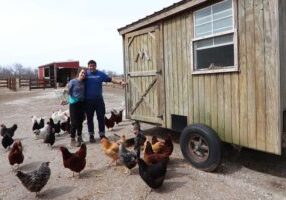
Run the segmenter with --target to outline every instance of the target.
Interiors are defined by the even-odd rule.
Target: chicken
[[[135,152],[130,151],[126,149],[125,144],[126,138],[125,140],[125,135],[122,135],[121,138],[119,148],[119,158],[121,162],[125,165],[126,169],[125,173],[127,173],[127,169],[128,169],[129,169],[129,173],[131,172],[130,169],[134,168],[136,166],[137,162],[137,157]]]
[[[49,144],[51,147],[55,142],[55,129],[51,126],[49,126],[49,130],[48,130],[46,135],[44,139],[44,143]]]
[[[163,184],[167,170],[167,160],[163,160],[158,162],[159,163],[148,165],[145,162],[145,161],[140,158],[140,150],[137,150],[138,159],[139,173],[140,176],[147,185],[153,189],[159,188]]]
[[[32,116],[32,121],[33,125],[32,130],[35,131],[33,130],[38,130],[44,127],[45,123],[44,124],[44,119],[42,118],[37,118],[36,116]]]
[[[164,153],[154,153],[154,150],[153,152],[151,144],[148,140],[146,146],[144,153],[144,160],[148,165],[157,163],[163,160],[167,160],[168,162],[169,158],[169,157],[168,153],[162,152]]]
[[[37,139],[45,139],[46,136],[50,130],[50,125],[48,124],[47,123],[44,127],[38,130],[34,130],[34,132],[33,132]]]
[[[164,145],[164,142],[159,141],[156,136],[152,136],[151,142],[152,146],[152,151],[153,149],[154,153],[158,153]],[[143,150],[145,153],[145,147],[146,149],[147,140],[144,144],[144,150]]]
[[[51,117],[53,119],[54,123],[58,123],[60,120],[62,123],[67,121],[68,117],[68,112],[69,112],[68,110],[66,111],[59,110],[59,111],[53,113]]]
[[[24,160],[23,149],[21,141],[15,141],[14,145],[13,145],[11,150],[10,151],[8,155],[8,158],[10,165],[14,166],[12,165],[16,164],[18,165],[22,163],[23,163]]]
[[[64,131],[65,132],[70,133],[71,125],[70,121],[70,117],[68,117],[67,121],[60,124],[60,129]]]
[[[74,176],[74,172],[79,173],[80,176],[80,172],[85,168],[86,162],[86,153],[87,149],[85,144],[82,144],[80,148],[77,152],[73,153],[69,152],[69,150],[65,147],[60,147],[60,149],[62,153],[63,159],[63,163],[64,167],[69,169],[73,172],[73,176]]]
[[[11,146],[14,142],[13,138],[8,135],[4,135],[4,137],[2,139],[2,145],[5,149]]]
[[[17,129],[17,124],[14,124],[12,127],[8,128],[3,124],[1,124],[1,132],[0,130],[1,136],[7,135],[11,137],[11,138],[13,137],[15,132]]]
[[[113,128],[115,124],[114,120],[110,117],[109,120],[105,115],[104,119],[105,121],[105,125],[108,129],[112,130],[112,128]]]
[[[172,153],[174,148],[172,141],[171,135],[169,133],[168,135],[163,144],[163,145],[158,152],[159,153],[164,153],[168,155],[169,157]]]
[[[112,162],[108,165],[111,165],[114,161],[117,166],[117,161],[119,158],[119,146],[116,142],[112,142],[108,140],[108,139],[104,137],[104,138],[101,139],[101,142],[102,148],[105,154],[112,159]]]
[[[49,167],[49,162],[43,162],[36,170],[26,173],[21,171],[17,171],[16,175],[20,180],[24,187],[31,192],[35,192],[37,197],[37,195],[47,183],[50,177],[51,171]]]
[[[111,113],[111,118],[116,124],[120,124],[118,123],[122,122],[122,116],[123,110],[120,110],[118,113],[116,110],[112,110]]]
[[[143,133],[140,129],[139,131],[135,131],[134,134],[136,135],[134,139],[134,150],[137,150],[141,148],[141,146],[143,146],[146,140],[146,135],[145,137]]]

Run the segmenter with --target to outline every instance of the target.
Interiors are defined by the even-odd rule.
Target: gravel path
[[[21,139],[24,146],[25,160],[19,169],[25,171],[31,170],[38,166],[42,161],[49,161],[52,172],[51,178],[40,194],[40,199],[132,199],[207,199],[229,200],[234,199],[286,199],[286,164],[285,157],[272,155],[244,149],[240,153],[227,146],[222,164],[216,173],[206,173],[192,167],[183,159],[178,143],[175,144],[175,149],[168,167],[167,177],[162,188],[158,190],[150,190],[139,177],[137,166],[130,175],[123,174],[122,166],[112,167],[107,167],[109,159],[103,155],[100,144],[87,144],[87,165],[80,178],[72,176],[72,172],[63,167],[61,154],[58,148],[63,145],[68,147],[73,152],[77,148],[70,148],[68,135],[57,137],[53,150],[39,140],[35,140],[31,130],[31,115],[50,117],[53,111],[60,109],[68,109],[60,105],[54,89],[28,91],[24,89],[15,93],[4,89],[0,89],[0,123],[11,125],[16,122],[19,126],[14,137]],[[35,199],[35,195],[27,191],[20,183],[12,171],[7,159],[8,152],[0,146],[0,199]],[[122,90],[114,88],[105,88],[105,99],[107,111],[113,108],[121,108],[124,99]],[[124,133],[129,136],[132,128],[130,121],[126,120],[115,128],[113,132],[107,132],[107,136],[115,139],[114,133],[119,135]],[[152,129],[147,132],[153,134],[162,134],[168,130]],[[84,141],[88,140],[86,125],[84,123]],[[150,128],[150,126],[143,126],[143,128]]]

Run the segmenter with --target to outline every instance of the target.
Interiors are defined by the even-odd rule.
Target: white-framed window
[[[223,72],[236,71],[238,70],[237,59],[237,49],[235,19],[234,0],[224,0],[220,2],[206,7],[201,9],[194,12],[194,37],[192,41],[193,62],[193,66],[192,68],[193,74],[212,73]]]

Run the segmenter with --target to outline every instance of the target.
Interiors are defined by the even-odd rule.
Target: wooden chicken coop
[[[180,142],[182,153],[195,167],[210,171],[215,169],[220,162],[221,152],[220,141],[275,154],[281,154],[283,133],[285,133],[286,85],[286,0],[183,0],[117,30],[123,37],[125,78],[129,82],[126,91],[126,104],[127,116],[131,119],[141,122],[153,123],[166,128],[182,131]]]

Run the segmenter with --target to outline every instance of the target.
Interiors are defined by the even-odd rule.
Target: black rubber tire
[[[180,145],[183,156],[191,163],[194,167],[204,171],[210,172],[215,171],[220,164],[222,159],[222,144],[216,132],[211,128],[203,124],[192,124],[194,125],[187,126],[182,132],[180,138]],[[208,154],[208,156],[206,160],[201,162],[196,161],[194,157],[192,155],[189,148],[190,140],[193,134],[200,135],[198,136],[202,137],[207,144],[209,149]]]

